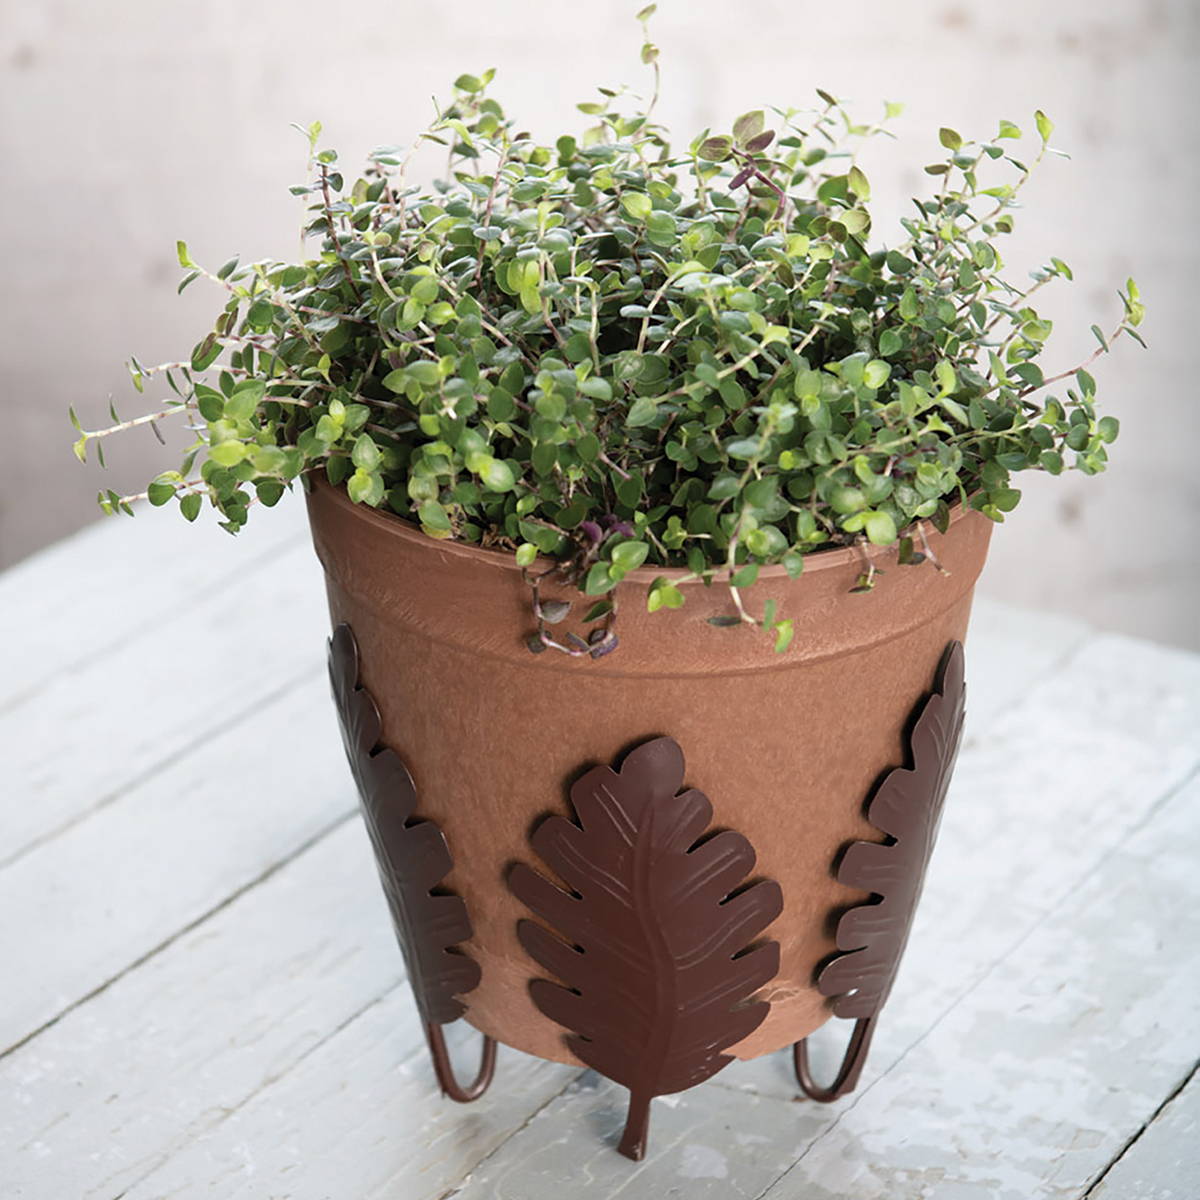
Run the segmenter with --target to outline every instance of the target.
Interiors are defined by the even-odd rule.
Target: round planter
[[[835,916],[871,897],[836,880],[838,854],[855,840],[881,841],[863,808],[883,773],[906,762],[912,713],[930,690],[946,646],[965,637],[974,584],[985,559],[992,523],[973,511],[957,509],[945,535],[928,535],[945,575],[931,565],[899,566],[894,549],[868,551],[883,574],[871,594],[850,594],[863,560],[856,549],[836,549],[808,557],[803,575],[793,582],[781,568],[765,568],[746,602],[758,610],[771,597],[796,628],[791,650],[776,656],[769,636],[748,627],[713,627],[708,619],[733,611],[727,589],[687,582],[682,610],[646,613],[646,584],[669,571],[639,568],[618,586],[620,649],[599,660],[529,652],[529,593],[510,554],[430,538],[398,518],[351,503],[342,491],[317,481],[307,498],[314,545],[325,571],[333,625],[349,624],[358,645],[361,683],[379,708],[383,744],[399,755],[415,780],[419,816],[440,825],[454,865],[444,884],[464,900],[474,933],[461,947],[480,966],[479,983],[464,998],[467,1020],[499,1042],[548,1059],[575,1063],[562,1026],[543,1015],[531,996],[530,981],[548,975],[518,939],[518,923],[531,915],[510,889],[508,876],[516,862],[538,862],[528,836],[547,813],[571,816],[567,789],[586,767],[617,762],[628,749],[659,735],[675,739],[686,758],[686,785],[704,792],[713,807],[713,827],[743,834],[758,855],[752,878],[774,879],[782,890],[782,911],[761,934],[779,944],[780,970],[758,997],[771,1005],[764,1020],[727,1052],[746,1059],[798,1043],[829,1017],[830,1001],[814,985],[818,969],[835,951]],[[591,605],[572,589],[543,586],[543,598],[572,602],[564,630]]]

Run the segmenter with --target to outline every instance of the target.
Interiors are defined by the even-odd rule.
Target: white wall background
[[[407,140],[457,73],[498,67],[495,92],[534,132],[550,136],[584,122],[572,106],[598,84],[645,84],[633,0],[497,0],[415,4],[407,0],[190,0],[0,0],[0,244],[4,245],[0,334],[0,564],[7,564],[94,518],[97,487],[137,490],[160,466],[160,449],[149,433],[113,446],[108,473],[77,467],[69,449],[68,403],[96,424],[113,396],[125,415],[139,408],[122,366],[131,351],[147,362],[185,356],[217,310],[218,297],[198,284],[176,299],[175,238],[186,237],[196,258],[215,266],[237,251],[249,258],[294,254],[300,212],[286,188],[304,175],[304,145],[288,124],[320,118],[349,171],[373,144]],[[898,144],[877,143],[865,161],[877,195],[877,235],[907,195],[926,186],[921,166],[939,156],[938,126],[989,137],[1002,115],[1028,127],[1037,106],[1048,111],[1073,162],[1052,160],[1030,186],[1008,258],[1022,269],[1059,254],[1077,273],[1044,306],[1058,321],[1052,361],[1066,368],[1092,349],[1091,321],[1110,327],[1119,314],[1116,287],[1133,272],[1150,308],[1147,354],[1131,343],[1097,366],[1102,402],[1123,424],[1111,472],[1097,478],[1024,476],[1026,501],[997,534],[983,589],[1004,599],[1071,612],[1105,626],[1200,648],[1196,598],[1199,498],[1194,301],[1198,262],[1200,4],[1195,0],[914,0],[821,5],[793,0],[662,0],[652,31],[663,52],[666,93],[659,111],[682,140],[754,106],[808,103],[816,85],[836,92],[872,116],[885,98],[907,102]]]

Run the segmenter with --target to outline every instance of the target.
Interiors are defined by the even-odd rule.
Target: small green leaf
[[[448,513],[444,507],[435,500],[428,500],[421,503],[417,509],[417,515],[423,527],[436,533],[449,533],[452,528]]]
[[[211,334],[194,349],[191,360],[192,371],[202,372],[212,365],[220,355],[222,348],[215,335]]]
[[[749,588],[757,581],[760,569],[760,564],[756,562],[751,562],[732,572],[729,579],[730,585],[736,588]]]
[[[830,507],[839,514],[847,515],[860,512],[866,505],[866,498],[861,489],[847,486],[837,486],[830,491],[829,498]]]
[[[506,492],[511,491],[515,483],[515,478],[512,469],[507,462],[501,459],[490,457],[478,472],[480,479],[489,490],[495,492]]]
[[[440,294],[440,288],[436,279],[430,276],[422,276],[413,286],[410,293],[411,297],[426,306],[434,302]]]
[[[359,468],[353,474],[347,482],[347,492],[352,502],[377,507],[382,500],[385,491],[382,478],[378,475]]]
[[[147,494],[150,505],[160,507],[168,503],[174,498],[176,491],[176,485],[172,482],[164,481],[161,477],[156,479],[148,485]]]
[[[487,412],[492,419],[499,422],[506,422],[511,420],[516,416],[517,407],[513,397],[503,387],[497,386],[492,389],[487,401]]]
[[[677,230],[676,219],[672,214],[662,211],[653,211],[646,217],[647,235],[652,243],[659,245],[670,245],[674,242]]]
[[[1038,132],[1043,142],[1047,143],[1055,127],[1043,111],[1039,110],[1035,114],[1035,120]]]
[[[591,377],[579,383],[578,388],[580,393],[590,398],[603,402],[611,401],[613,394],[612,386],[607,380],[597,377]]]
[[[656,401],[650,397],[639,397],[630,408],[625,421],[626,426],[637,428],[651,424],[657,419],[659,409]]]
[[[765,116],[763,110],[754,110],[738,117],[733,126],[733,139],[737,145],[742,146],[762,133],[765,127]]]
[[[873,544],[884,546],[889,545],[897,539],[897,531],[893,518],[886,512],[877,510],[866,514],[864,528],[868,538]]]
[[[649,196],[641,192],[631,191],[623,194],[621,198],[621,206],[628,215],[635,220],[644,221],[651,213],[653,205]]]
[[[728,455],[733,458],[746,461],[758,459],[762,452],[762,447],[758,439],[752,438],[736,439],[728,443],[725,448]]]
[[[614,566],[625,572],[632,570],[640,566],[645,560],[649,551],[649,546],[646,542],[632,541],[627,541],[619,544],[614,547],[611,555]]]
[[[358,437],[353,446],[351,457],[354,465],[367,471],[373,471],[379,467],[382,457],[380,449],[369,435],[364,433]]]
[[[201,509],[202,497],[199,493],[193,492],[185,495],[180,499],[180,511],[186,520],[191,522],[196,519]]]
[[[957,388],[957,376],[951,363],[945,359],[940,359],[936,365],[934,375],[943,396],[951,393]]]
[[[957,152],[963,146],[963,140],[960,134],[951,128],[943,127],[939,131],[939,139],[942,145],[952,151]]]
[[[878,344],[879,354],[889,357],[895,355],[903,348],[903,339],[897,331],[889,328],[882,331],[879,337]]]
[[[1016,507],[1020,500],[1022,494],[1019,489],[1007,488],[1000,488],[989,493],[989,499],[996,508],[1005,513],[1010,512]]]
[[[596,562],[590,569],[585,579],[584,590],[587,595],[599,595],[609,590],[616,583],[611,577],[608,564],[603,562]]]
[[[865,203],[871,198],[870,186],[866,176],[859,167],[856,165],[851,167],[847,174],[847,187],[859,200]]]
[[[891,374],[891,365],[884,361],[879,359],[873,359],[868,362],[863,371],[863,381],[868,388],[878,389],[886,383]]]
[[[661,608],[676,609],[682,607],[685,601],[684,595],[675,585],[664,579],[658,579],[652,584],[647,596],[647,608],[649,612],[655,612]]]
[[[792,642],[794,635],[793,620],[788,619],[774,623],[775,638],[774,651],[780,654],[786,652]]]
[[[245,444],[237,440],[229,440],[212,445],[209,450],[209,458],[223,468],[233,467],[242,461],[246,456],[248,448]]]
[[[706,138],[698,148],[698,156],[705,161],[720,162],[726,160],[731,154],[733,146],[733,139],[726,135],[720,135]]]
[[[225,402],[223,396],[215,390],[199,384],[196,389],[196,402],[201,415],[210,424],[223,418]]]
[[[253,415],[265,396],[266,384],[261,380],[243,380],[235,386],[231,395],[224,405],[224,414],[229,420],[238,421],[247,420]]]

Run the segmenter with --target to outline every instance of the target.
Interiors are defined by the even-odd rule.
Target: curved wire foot
[[[857,1020],[839,1070],[833,1082],[825,1087],[818,1085],[810,1075],[805,1038],[793,1045],[793,1062],[798,1083],[804,1094],[812,1100],[823,1103],[829,1103],[854,1090],[857,1084],[866,1060],[874,1030],[876,1018],[872,1016]]]
[[[496,1041],[484,1034],[479,1069],[473,1081],[465,1087],[460,1084],[455,1075],[440,1024],[427,1021],[425,1031],[436,1076],[442,1093],[453,1101],[467,1103],[478,1099],[487,1089],[493,1078],[496,1056]]]

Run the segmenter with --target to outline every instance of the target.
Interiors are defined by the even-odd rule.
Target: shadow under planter
[[[680,612],[648,614],[643,599],[646,584],[669,571],[634,571],[619,588],[621,650],[597,661],[528,652],[528,591],[509,555],[434,540],[319,483],[308,498],[314,541],[326,573],[333,623],[330,677],[385,889],[444,1092],[461,1101],[480,1094],[491,1076],[495,1040],[554,1061],[585,1063],[631,1089],[631,1111],[621,1150],[635,1159],[643,1154],[650,1097],[690,1088],[732,1061],[792,1047],[802,1088],[815,1099],[831,1099],[853,1088],[906,941],[962,727],[962,650],[973,586],[984,561],[991,522],[961,510],[933,545],[944,568],[900,566],[891,551],[871,551],[883,578],[872,595],[848,594],[862,564],[857,550],[812,555],[800,580],[768,567],[755,591],[795,622],[794,648],[778,657],[760,633],[708,624],[730,604],[723,588],[683,583],[688,602]],[[828,1087],[810,1080],[802,1040],[834,1012],[857,1021],[844,1066]],[[465,1087],[452,1078],[440,1026],[462,1014],[486,1035],[479,1078]],[[578,593],[543,588],[543,597],[576,603]]]

